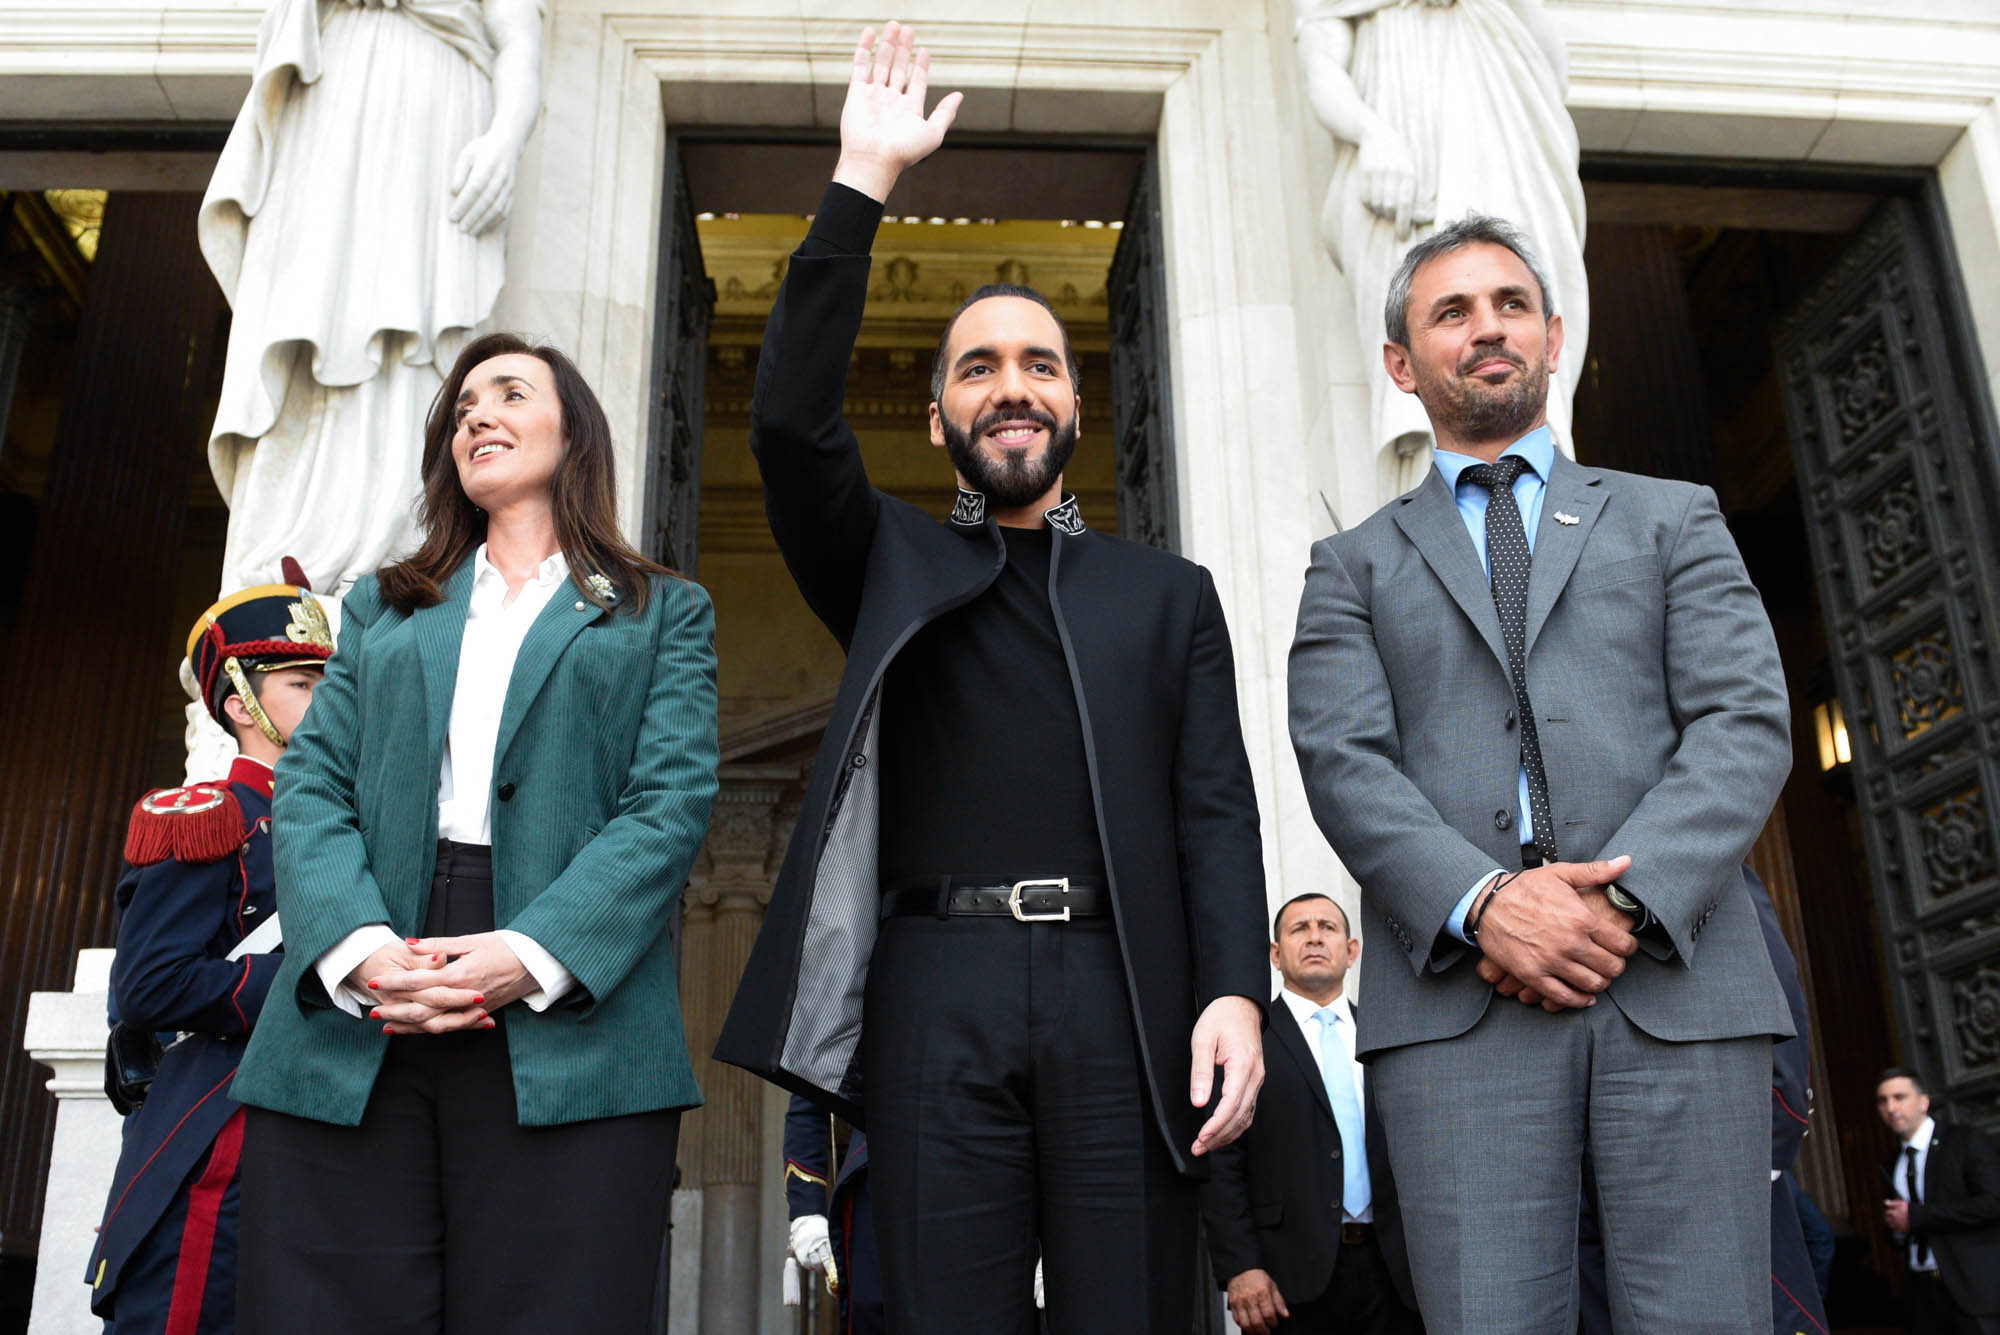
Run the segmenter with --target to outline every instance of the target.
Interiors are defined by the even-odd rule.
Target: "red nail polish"
[[[370,989],[379,989],[379,983],[375,980],[369,980],[366,986]]]
[[[475,995],[474,999],[474,1004],[483,1004],[485,999],[483,995]]]
[[[377,1010],[371,1010],[369,1014],[371,1019],[382,1019],[378,1008]]]
[[[418,944],[419,938],[405,938],[405,943],[408,945],[414,946]]]
[[[391,1026],[385,1025],[382,1032],[386,1035],[394,1035],[396,1031]]]
[[[431,958],[434,963],[440,961],[444,958],[442,954],[434,954]]]
[[[492,1029],[496,1027],[496,1023],[492,1018],[488,1017],[482,1023],[481,1027],[485,1029]]]

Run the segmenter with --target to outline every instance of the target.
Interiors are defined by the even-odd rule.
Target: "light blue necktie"
[[[1349,1217],[1360,1217],[1370,1206],[1372,1195],[1367,1165],[1362,1116],[1351,1072],[1351,1060],[1335,1029],[1337,1011],[1329,1006],[1314,1012],[1320,1027],[1320,1058],[1324,1082],[1342,1143],[1343,1185],[1343,1209]]]

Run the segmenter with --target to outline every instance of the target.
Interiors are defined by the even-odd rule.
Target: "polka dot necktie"
[[[1468,482],[1490,489],[1485,515],[1485,530],[1491,590],[1501,626],[1521,729],[1521,763],[1526,775],[1534,845],[1545,862],[1557,861],[1547,780],[1525,674],[1525,616],[1531,566],[1531,554],[1519,507],[1513,493],[1514,482],[1529,467],[1526,459],[1508,454],[1493,464],[1470,467],[1460,475]]]

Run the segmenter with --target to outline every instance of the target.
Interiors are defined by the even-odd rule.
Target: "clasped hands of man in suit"
[[[537,982],[497,931],[453,937],[413,938],[376,950],[349,975],[348,981],[377,999],[369,1017],[384,1021],[385,1034],[438,1034],[495,1027],[492,1012],[534,991]]]
[[[1588,1006],[1625,970],[1627,960],[1638,948],[1631,916],[1611,905],[1603,890],[1631,867],[1631,858],[1622,856],[1605,861],[1545,864],[1509,878],[1487,903],[1478,921],[1478,944],[1484,956],[1477,965],[1478,975],[1502,994],[1528,1005],[1540,1004],[1549,1013]]]

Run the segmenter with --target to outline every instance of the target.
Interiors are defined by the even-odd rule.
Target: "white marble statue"
[[[539,113],[542,7],[539,0],[271,0],[260,30],[253,84],[227,141],[200,212],[199,243],[234,312],[224,379],[209,448],[211,467],[231,514],[220,586],[223,591],[277,580],[282,556],[297,556],[315,588],[330,595],[414,547],[423,418],[459,348],[491,310],[504,278],[504,238],[519,155]]]
[[[1571,400],[1588,345],[1588,295],[1583,260],[1584,211],[1575,127],[1565,106],[1566,52],[1539,0],[1300,0],[1296,42],[1310,106],[1337,140],[1334,170],[1320,218],[1321,235],[1354,294],[1355,326],[1370,379],[1373,439],[1393,495],[1417,483],[1429,461],[1431,434],[1421,405],[1390,383],[1381,363],[1386,286],[1406,249],[1438,225],[1474,211],[1501,216],[1525,230],[1554,287],[1551,298],[1566,327],[1565,348],[1550,390],[1549,417],[1556,439],[1569,452]]]

